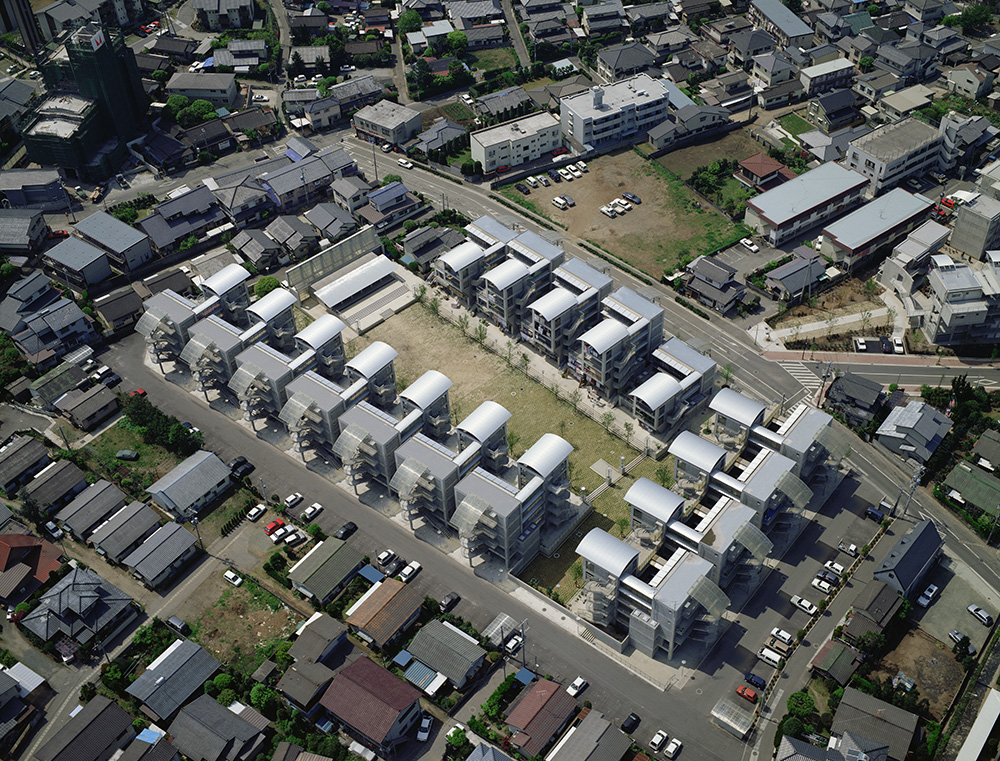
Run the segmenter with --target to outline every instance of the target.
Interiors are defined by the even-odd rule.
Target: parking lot
[[[880,354],[905,354],[905,341],[903,338],[881,337],[860,337],[854,339],[854,348],[857,353]]]
[[[996,617],[1000,601],[994,598],[989,589],[963,564],[945,555],[928,576],[922,587],[933,584],[940,588],[937,597],[926,610],[915,605],[911,615],[918,620],[921,628],[951,650],[953,643],[949,636],[949,632],[956,629],[968,636],[978,652],[985,643],[989,629],[970,614],[967,609],[970,604],[976,604],[983,608],[991,615]]]

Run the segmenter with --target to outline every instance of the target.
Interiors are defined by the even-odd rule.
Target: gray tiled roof
[[[65,507],[57,513],[56,518],[76,536],[85,538],[89,531],[127,503],[127,496],[116,486],[106,480],[102,479],[88,487],[78,495]]]
[[[431,668],[445,675],[454,685],[462,684],[469,672],[486,656],[486,651],[475,642],[440,620],[431,620],[419,631],[407,648],[412,655]]]
[[[82,644],[90,640],[95,630],[99,632],[106,625],[120,615],[123,610],[132,603],[132,598],[88,568],[75,568],[43,595],[38,606],[22,620],[22,625],[45,641],[49,640],[58,632],[74,638]]]
[[[68,460],[59,460],[37,475],[26,487],[27,491],[38,503],[44,509],[48,508],[74,490],[78,493],[85,487],[86,481],[85,474],[75,464]]]
[[[146,236],[138,230],[103,211],[99,211],[75,224],[76,230],[103,246],[115,252],[122,252],[142,241]]]
[[[183,708],[168,729],[176,747],[193,761],[213,761],[232,758],[258,735],[258,730],[252,725],[221,705],[213,697],[203,695]]]
[[[926,569],[929,558],[936,555],[943,545],[943,541],[932,520],[924,520],[899,539],[875,571],[875,579],[884,574],[891,575],[903,589],[909,591]]]
[[[10,443],[0,451],[0,470],[6,479],[18,477],[45,455],[47,451],[44,445],[36,439],[30,436],[21,436]]]
[[[318,599],[325,599],[331,592],[344,583],[345,579],[359,566],[363,558],[360,552],[352,546],[340,540],[329,538],[318,545],[289,572],[289,578],[297,582],[314,594]]]
[[[906,757],[917,726],[918,716],[861,692],[853,687],[847,687],[835,715],[831,731],[835,734],[840,734],[847,730],[877,742],[889,745],[889,757],[893,759],[902,759]]]
[[[0,209],[0,243],[10,246],[28,247],[31,243],[30,230],[36,217],[42,213],[36,210],[26,209]]]
[[[139,677],[125,691],[141,701],[155,714],[162,719],[168,718],[220,668],[220,663],[206,650],[192,641],[177,639],[166,651],[153,661]]]
[[[194,504],[200,499],[220,481],[230,475],[230,471],[222,461],[213,453],[202,450],[193,454],[145,490],[150,494],[163,493],[170,502],[182,510]]]
[[[174,761],[178,750],[165,737],[161,737],[153,745],[137,738],[127,748],[118,761]]]
[[[55,407],[78,421],[84,421],[103,410],[107,409],[107,415],[118,409],[117,396],[102,384],[98,384],[86,390],[72,390],[55,402]]]
[[[178,523],[169,523],[162,526],[121,562],[148,582],[154,580],[180,558],[189,552],[195,544],[195,536]]]
[[[80,271],[92,263],[107,256],[104,251],[76,237],[70,237],[65,239],[55,247],[46,252],[45,256],[62,265],[72,270]]]
[[[90,543],[104,551],[108,557],[117,562],[121,559],[121,553],[159,525],[159,517],[155,511],[142,502],[134,501],[124,507],[113,515],[103,524],[97,528],[89,538]]]
[[[44,745],[33,754],[36,761],[105,761],[118,746],[113,741],[128,730],[133,720],[120,706],[103,696],[98,695],[92,699]],[[134,736],[134,731],[130,731],[128,736]]]

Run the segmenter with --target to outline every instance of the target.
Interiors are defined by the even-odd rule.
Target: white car
[[[376,559],[376,562],[379,567],[385,567],[396,558],[395,552],[389,549],[386,549],[379,554]]]
[[[588,685],[588,681],[581,676],[578,676],[567,689],[567,693],[572,697],[577,697]]]
[[[811,616],[815,614],[818,610],[814,604],[803,598],[797,595],[791,597],[791,603]]]
[[[604,214],[610,218],[615,218],[618,213],[614,207],[610,205],[605,205],[600,207],[600,212]]]
[[[416,735],[417,740],[421,742],[426,742],[429,738],[430,730],[434,721],[431,716],[425,715],[422,719]]]
[[[576,164],[577,169],[581,171],[582,172],[587,172],[589,171],[587,165],[582,161],[578,161]]]
[[[668,736],[664,730],[658,730],[649,743],[649,748],[655,752],[659,752],[667,742]]]
[[[630,203],[623,198],[616,198],[612,203],[616,205],[619,208],[625,211],[630,211],[634,208]]]
[[[682,747],[682,742],[676,737],[672,739],[664,750],[664,754],[668,759],[672,759],[676,758]]]
[[[550,186],[550,181],[548,177],[544,175],[539,175],[536,179],[539,184],[546,187]]]
[[[504,648],[507,654],[513,656],[519,651],[523,643],[523,638],[520,634],[516,634],[509,639]]]
[[[341,73],[347,73],[356,71],[356,67],[353,65],[343,65],[339,68]]]
[[[237,574],[231,570],[227,570],[224,574],[225,580],[234,586],[239,587],[243,583],[243,579]]]
[[[558,173],[565,181],[570,182],[573,180],[573,176],[568,170],[564,168],[558,169]]]
[[[839,577],[843,575],[845,571],[844,566],[840,564],[833,561],[828,561],[824,564],[824,568]]]
[[[291,532],[294,530],[289,526],[285,525],[280,527],[268,536],[273,544],[277,544]]]
[[[535,177],[531,176],[525,177],[525,183],[529,186],[533,188],[538,188],[538,182]]]
[[[299,83],[307,81],[307,78],[305,74],[299,74],[294,78],[294,82]]]
[[[819,578],[814,578],[812,581],[812,586],[816,589],[827,595],[833,592],[833,586],[828,582]]]
[[[313,503],[304,510],[301,516],[301,520],[306,521],[310,521],[323,510],[323,506],[318,503]]]
[[[461,99],[464,103],[468,105],[472,105],[474,101],[470,94],[461,94]]]
[[[759,251],[759,247],[754,242],[751,238],[744,238],[740,240],[741,245],[742,245],[751,252],[756,253]]]
[[[412,561],[403,569],[399,576],[400,581],[407,583],[411,580],[418,574],[422,567],[420,563],[416,561]]]
[[[787,645],[793,645],[794,639],[790,633],[778,627],[776,627],[771,630],[771,636]]]
[[[400,166],[406,169],[412,169],[414,165],[408,160],[403,158],[399,158],[397,162]]]
[[[267,96],[262,94],[255,94],[251,97],[253,102],[263,102],[267,101]]]
[[[300,503],[303,499],[303,495],[297,492],[292,494],[285,498],[284,503],[287,509],[295,506]]]
[[[63,537],[64,533],[54,522],[50,521],[45,524],[45,528],[48,533],[55,539],[60,539]]]
[[[569,164],[566,169],[571,173],[574,178],[582,178],[582,174],[577,168],[574,164]]]
[[[266,506],[262,504],[258,504],[250,510],[247,514],[247,519],[251,522],[256,522],[266,511]]]
[[[895,354],[905,354],[905,346],[902,338],[897,337],[893,339],[893,349]]]
[[[929,585],[918,599],[917,604],[925,609],[932,602],[939,593],[939,588],[935,585]]]

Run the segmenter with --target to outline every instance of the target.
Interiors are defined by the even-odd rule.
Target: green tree
[[[886,642],[885,635],[880,632],[870,631],[857,636],[854,642],[856,649],[868,656],[874,655],[884,648]]]
[[[956,643],[954,643],[952,650],[953,654],[957,656],[957,659],[961,661],[965,657],[969,656],[969,647],[971,643],[969,637],[963,634],[962,638]]]
[[[151,77],[155,82],[164,83],[170,78],[170,74],[165,70],[160,69],[152,72]]]
[[[331,8],[330,4],[325,0],[321,0],[316,6],[318,10],[325,14],[330,14]]]
[[[803,691],[801,691],[790,694],[786,703],[787,711],[794,716],[801,718],[809,717],[815,710],[815,703],[812,697],[807,693]]]
[[[963,33],[967,33],[978,28],[986,25],[991,21],[993,14],[991,6],[986,4],[977,4],[975,5],[967,6],[959,16],[958,23],[962,28]]]
[[[175,94],[169,96],[162,111],[164,117],[171,121],[176,121],[178,113],[190,105],[190,99],[184,95]]]
[[[793,715],[784,719],[781,724],[781,733],[796,738],[802,734],[804,727],[803,723],[801,719]]]
[[[461,31],[457,30],[448,33],[446,39],[448,47],[454,55],[458,55],[466,50],[468,43],[467,35]]]
[[[402,35],[422,29],[423,22],[419,14],[416,10],[411,9],[403,12],[399,17],[398,26],[400,34]]]
[[[859,68],[862,73],[866,73],[871,72],[874,66],[874,57],[870,56],[862,56],[859,61]]]
[[[237,700],[237,693],[232,689],[225,689],[221,691],[216,699],[222,705],[227,707]]]
[[[274,290],[280,287],[280,282],[277,277],[269,275],[260,278],[256,283],[254,287],[254,292],[257,299],[262,298]]]
[[[273,716],[279,704],[279,700],[276,692],[271,688],[264,684],[257,684],[251,689],[250,696],[250,703],[258,710],[268,716]]]
[[[614,421],[614,415],[611,411],[604,413],[601,417],[600,422],[602,426],[609,430]]]
[[[656,469],[655,475],[658,482],[662,486],[669,489],[673,484],[674,481],[672,471],[666,464]]]
[[[30,495],[25,487],[22,487],[18,494],[21,504],[21,512],[28,521],[35,524],[41,523],[44,518],[44,513],[37,501]]]

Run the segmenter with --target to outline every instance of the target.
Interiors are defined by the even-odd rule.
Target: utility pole
[[[204,552],[205,548],[200,534],[200,530],[199,526],[200,522],[196,516],[191,519],[191,523],[195,528],[198,539],[198,542]]]
[[[900,488],[900,495],[897,504],[902,498],[904,488],[908,491],[906,500],[903,506],[903,515],[906,516],[908,515],[907,511],[914,492],[919,485],[926,468],[922,465],[918,465],[915,469],[907,486]]]

